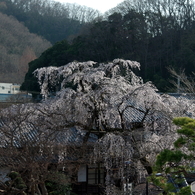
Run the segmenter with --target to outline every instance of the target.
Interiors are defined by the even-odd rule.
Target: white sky
[[[108,10],[112,8],[117,6],[120,3],[124,1],[125,0],[54,0],[61,3],[76,3],[80,5],[84,5],[88,7],[90,7],[94,9],[96,9],[103,13]]]

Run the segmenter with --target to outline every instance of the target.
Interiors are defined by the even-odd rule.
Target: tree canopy
[[[116,59],[111,62],[99,64],[93,61],[83,62],[72,62],[60,67],[44,67],[36,70],[34,73],[38,79],[39,84],[41,88],[41,94],[45,97],[45,102],[49,102],[49,109],[54,110],[63,115],[63,120],[60,124],[65,127],[75,126],[88,132],[83,140],[84,144],[88,140],[90,132],[96,134],[99,138],[94,147],[94,152],[92,154],[94,162],[103,162],[107,170],[107,194],[117,192],[111,187],[110,172],[115,165],[119,163],[117,167],[121,167],[122,173],[125,168],[123,161],[131,161],[131,167],[135,168],[136,172],[134,176],[129,176],[132,181],[134,177],[140,177],[152,173],[152,165],[157,154],[163,149],[170,149],[174,140],[177,136],[174,125],[172,123],[172,119],[177,116],[185,116],[189,115],[194,116],[194,104],[189,100],[184,97],[177,99],[171,96],[158,94],[155,86],[150,82],[145,83],[141,77],[134,75],[133,68],[140,68],[140,64],[135,61]],[[139,165],[144,169],[138,169]],[[54,95],[54,99],[49,97]],[[118,175],[118,177],[123,177],[123,175]],[[117,147],[114,146],[117,142]]]
[[[37,68],[34,72],[40,87],[40,91],[43,97],[42,102],[13,106],[1,111],[1,118],[4,122],[0,128],[1,133],[5,136],[1,138],[14,149],[15,143],[20,144],[29,150],[21,153],[24,165],[29,158],[27,154],[31,153],[30,160],[38,166],[36,174],[28,177],[34,177],[37,183],[44,184],[46,177],[39,179],[39,174],[43,174],[47,176],[47,169],[48,163],[56,154],[59,158],[61,163],[68,169],[70,161],[67,159],[74,159],[74,163],[81,164],[101,163],[105,167],[106,171],[105,186],[106,194],[118,194],[121,189],[114,182],[117,178],[124,184],[127,180],[137,185],[142,177],[152,173],[152,168],[157,154],[164,149],[171,149],[173,142],[177,139],[176,126],[172,124],[172,119],[179,116],[190,116],[194,117],[195,111],[193,101],[189,100],[184,97],[176,98],[172,96],[159,94],[157,88],[150,82],[144,82],[143,79],[135,74],[134,70],[140,69],[140,64],[136,61],[119,59],[115,59],[111,62],[107,63],[99,63],[92,61],[82,62],[74,61],[59,67],[53,66]],[[67,138],[71,135],[70,131],[73,127],[77,132],[74,143],[65,141],[57,142],[56,135]],[[32,140],[24,142],[23,134],[27,135],[30,131],[34,135]],[[47,159],[44,164],[39,164],[36,159],[39,155]],[[114,174],[113,169],[118,166],[118,172]],[[8,156],[13,154],[12,150],[6,153]],[[29,144],[35,146],[31,148]]]

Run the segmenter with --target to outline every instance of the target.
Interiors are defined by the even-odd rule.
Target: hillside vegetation
[[[37,91],[38,87],[32,73],[37,68],[53,65],[54,66],[60,66],[75,60],[80,61],[86,61],[91,60],[99,62],[107,62],[117,58],[130,59],[140,62],[142,67],[140,75],[146,81],[151,80],[161,92],[170,91],[174,92],[174,90],[170,90],[169,80],[171,76],[167,68],[173,67],[179,73],[183,68],[188,76],[195,71],[195,5],[193,0],[171,0],[167,1],[163,0],[155,1],[148,0],[144,1],[136,0],[126,0],[117,6],[101,16],[98,11],[87,7],[74,4],[63,4],[49,0],[48,1],[42,0],[0,0],[0,11],[15,18],[27,27],[31,33],[37,34],[52,43],[53,47],[44,51],[38,59],[32,57],[22,88],[29,91]],[[29,48],[24,50],[29,54]]]
[[[21,83],[24,81],[24,77],[28,70],[28,63],[40,56],[40,54],[50,47],[56,42],[64,39],[71,40],[87,27],[93,19],[99,16],[99,12],[91,8],[74,4],[63,4],[48,0],[49,1],[41,0],[19,0],[15,1],[11,0],[0,0],[0,65],[1,69],[0,78],[0,82],[14,82]]]
[[[0,0],[0,11],[5,14],[14,16],[17,20],[21,22],[28,28],[31,33],[34,33],[43,37],[49,41],[53,44],[58,41],[65,39],[71,39],[79,34],[85,26],[88,23],[92,21],[96,18],[100,16],[100,14],[98,11],[88,7],[75,4],[65,3],[67,4],[62,4],[52,0],[15,0],[17,1],[9,0]]]
[[[80,61],[85,61],[92,60],[98,62],[106,62],[116,58],[130,59],[140,62],[142,67],[141,74],[145,81],[151,80],[161,92],[173,91],[175,90],[170,90],[170,85],[169,80],[171,76],[167,68],[170,67],[174,68],[178,72],[185,69],[186,73],[188,76],[195,71],[195,6],[193,1],[185,0],[181,2],[180,0],[173,0],[169,1],[159,0],[158,2],[149,0],[142,2],[138,0],[134,1],[130,0],[126,0],[115,8],[106,13],[104,18],[96,20],[88,26],[87,30],[78,36],[74,38],[71,44],[64,40],[56,44],[48,50],[38,59],[30,63],[30,67],[23,84],[24,89],[32,91],[36,88],[32,83],[35,79],[32,74],[35,69],[45,66],[59,66],[75,60]]]
[[[30,33],[28,29],[22,24],[12,17],[4,14],[0,13],[0,66],[1,70],[0,75],[0,82],[7,82],[22,83],[25,75],[28,70],[28,63],[33,60],[40,56],[41,53],[52,45],[46,40],[34,34]]]

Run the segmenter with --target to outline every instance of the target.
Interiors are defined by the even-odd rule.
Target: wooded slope
[[[33,60],[40,56],[41,53],[52,45],[46,40],[34,34],[30,33],[28,29],[21,23],[14,18],[10,16],[0,13],[0,70],[1,68],[0,77],[0,82],[5,82],[22,83],[25,75],[28,70],[28,63]]]

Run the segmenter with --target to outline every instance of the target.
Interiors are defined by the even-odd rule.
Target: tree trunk
[[[41,189],[42,195],[48,195],[47,189],[44,182],[40,183],[39,185]]]
[[[148,174],[148,175],[152,174],[152,168],[149,163],[146,159],[147,158],[141,158],[140,161],[146,170]]]
[[[39,189],[38,184],[35,184],[36,192],[37,195],[42,195]]]

